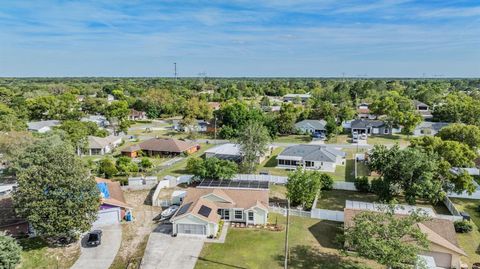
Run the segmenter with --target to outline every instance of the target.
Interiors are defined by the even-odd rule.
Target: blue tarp
[[[97,186],[99,190],[102,194],[104,198],[109,198],[110,196],[107,184],[104,182],[99,182],[101,183],[97,183]]]

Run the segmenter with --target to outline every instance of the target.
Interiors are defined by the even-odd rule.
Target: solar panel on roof
[[[212,181],[210,185],[211,187],[215,187],[220,186],[221,182],[222,181]]]
[[[219,186],[220,187],[226,187],[230,186],[230,181],[224,181],[226,180],[222,181],[221,182]]]
[[[193,204],[192,203],[191,201],[190,203],[186,204],[182,206],[181,206],[176,215],[177,216],[179,216],[184,214],[188,211],[189,207]]]
[[[209,214],[211,213],[212,209],[204,205],[202,205],[199,210],[198,213],[199,214],[207,218],[208,218]]]
[[[269,182],[267,181],[251,180],[204,180],[197,186],[200,187],[207,187],[216,188],[214,187],[223,188],[240,188],[261,189],[268,189],[269,187]]]

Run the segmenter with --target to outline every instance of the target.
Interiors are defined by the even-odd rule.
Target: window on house
[[[280,158],[279,163],[280,165],[284,165],[285,163],[285,161],[281,159]]]
[[[389,130],[388,129],[384,129],[384,133],[387,134],[389,133]]]
[[[241,210],[235,210],[235,219],[243,219],[243,211]]]
[[[223,219],[228,220],[230,219],[229,212],[230,214],[230,210],[226,209],[228,210],[224,210]]]
[[[248,211],[248,219],[249,221],[253,221],[254,219],[254,214],[251,210],[249,213]]]

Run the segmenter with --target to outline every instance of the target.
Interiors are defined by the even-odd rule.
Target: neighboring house
[[[345,165],[345,158],[346,154],[342,151],[322,145],[297,145],[288,147],[281,153],[277,157],[277,167],[288,169],[295,169],[298,167],[303,167],[308,169],[331,172],[335,172],[336,166],[339,165]]]
[[[373,120],[377,118],[377,115],[371,114],[369,107],[369,104],[365,103],[361,103],[357,108],[357,117],[361,119],[368,119]]]
[[[412,102],[416,111],[420,114],[421,114],[424,119],[429,119],[433,118],[433,116],[428,105],[424,103],[417,100],[413,100]]]
[[[269,192],[268,186],[264,189],[255,189],[234,187],[216,187],[202,187],[201,183],[197,188],[188,188],[181,206],[172,218],[173,228],[173,234],[191,234],[212,237],[217,234],[220,220],[243,223],[250,225],[267,225],[268,215]],[[218,186],[224,182],[218,182]]]
[[[31,230],[28,223],[25,219],[20,218],[16,213],[13,204],[13,199],[10,197],[6,197],[4,198],[0,198],[0,234],[5,233],[14,237],[22,237],[27,235],[31,233]]]
[[[429,135],[433,136],[437,134],[441,129],[449,125],[450,125],[450,123],[440,122],[434,122],[424,121],[415,127],[415,128],[413,132],[413,136],[424,136]]]
[[[208,102],[209,107],[214,111],[219,110],[221,105],[219,102]]]
[[[359,134],[376,135],[386,135],[391,134],[398,133],[402,130],[400,129],[395,129],[387,126],[384,121],[378,120],[356,119],[350,123],[350,127],[352,135],[355,133]]]
[[[194,153],[200,149],[200,147],[198,144],[170,138],[153,138],[140,143],[138,145],[130,146],[121,150],[122,154],[126,156],[133,157],[138,156],[139,151],[143,152],[149,156],[172,156],[179,155],[183,153],[190,154]]]
[[[133,207],[126,203],[121,187],[119,182],[100,178],[96,178],[97,186],[101,194],[101,205],[98,213],[98,217],[92,226],[98,226],[115,224],[119,223],[129,215],[131,217],[132,212],[131,211]]]
[[[240,145],[238,144],[231,143],[227,143],[225,144],[219,145],[205,151],[205,157],[208,158],[215,157],[219,159],[226,160],[234,161],[237,162],[241,162],[243,158],[241,151]],[[267,156],[269,156],[272,150],[271,146],[265,155],[261,156],[258,156],[258,158],[257,162],[260,163],[264,161]]]
[[[78,103],[79,102],[83,102],[85,99],[85,95],[78,95],[77,98]]]
[[[104,128],[110,125],[109,121],[107,120],[105,116],[97,115],[90,115],[81,119],[82,122],[93,122],[97,124],[97,126]]]
[[[184,126],[181,120],[174,120],[172,121],[173,125],[173,129],[176,131],[185,132],[209,132],[210,128],[213,128],[209,122],[205,120],[196,120],[194,124],[189,126]]]
[[[51,131],[53,127],[58,126],[61,124],[60,121],[56,120],[47,120],[43,121],[27,122],[28,129],[29,131],[41,133],[45,133]]]
[[[88,136],[88,145],[85,153],[83,154],[90,155],[104,155],[110,153],[123,142],[121,137],[120,136],[116,136],[110,135],[111,136],[104,137]]]
[[[110,103],[114,101],[115,99],[115,97],[113,95],[109,94],[107,96],[107,102]]]
[[[459,247],[453,223],[451,220],[437,218],[432,215],[432,219],[416,224],[421,231],[426,235],[429,242],[429,250],[420,253],[422,259],[431,260],[435,263],[434,268],[462,268],[461,256],[467,256],[467,254]],[[361,208],[352,208],[348,206],[351,201],[347,201],[347,205],[344,209],[344,227],[351,227],[354,223],[354,218],[356,215],[366,211],[379,212],[376,209],[367,207]],[[402,212],[395,212],[396,216],[401,217],[411,214],[405,210],[398,210]],[[370,203],[362,203],[366,205]]]
[[[474,161],[476,167],[479,168],[480,168],[480,156],[478,159],[477,157]]]
[[[326,126],[327,122],[324,120],[305,120],[295,123],[295,126],[296,130],[302,133],[317,134],[326,134]]]
[[[307,93],[308,94],[287,94],[283,96],[283,102],[296,102],[294,101],[299,100],[303,103],[307,102],[307,101],[311,96],[311,95]]]
[[[133,121],[142,120],[146,120],[147,118],[146,112],[134,110],[135,109],[131,109],[130,111],[129,120]]]

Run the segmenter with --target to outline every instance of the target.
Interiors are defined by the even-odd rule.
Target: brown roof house
[[[139,145],[130,146],[125,148],[121,151],[123,155],[132,157],[136,157],[139,151],[141,151],[149,156],[168,155],[178,155],[184,153],[191,154],[199,150],[201,148],[198,144],[175,139],[169,138],[153,138],[140,143]]]
[[[421,223],[416,224],[421,231],[426,235],[429,242],[429,250],[419,254],[419,258],[425,261],[429,268],[462,268],[461,256],[468,256],[459,246],[457,241],[455,229],[452,220],[440,218],[433,212],[429,208],[425,208],[425,212],[430,216],[430,219]],[[346,228],[354,224],[353,220],[356,215],[366,211],[381,212],[380,205],[376,204],[357,202],[347,201],[346,206],[344,209],[344,224]],[[395,210],[396,216],[400,217],[408,215],[411,211],[410,206],[402,206]]]
[[[24,219],[18,217],[15,211],[13,204],[13,199],[10,197],[6,197],[4,198],[0,198],[0,233],[3,232],[14,237],[21,237],[30,234],[29,223]]]
[[[115,224],[119,223],[123,219],[129,219],[132,215],[131,211],[133,207],[126,203],[121,187],[119,182],[113,181],[106,179],[100,178],[96,178],[97,186],[100,192],[101,196],[101,205],[99,210],[98,217],[93,226],[101,226]]]
[[[193,188],[188,188],[182,204],[171,220],[173,224],[173,234],[192,234],[210,237],[215,236],[218,230],[218,224],[220,220],[244,223],[248,225],[263,225],[267,224],[268,214],[268,203],[269,199],[268,188],[264,189],[257,189],[233,187],[202,187],[200,183],[200,186]]]

